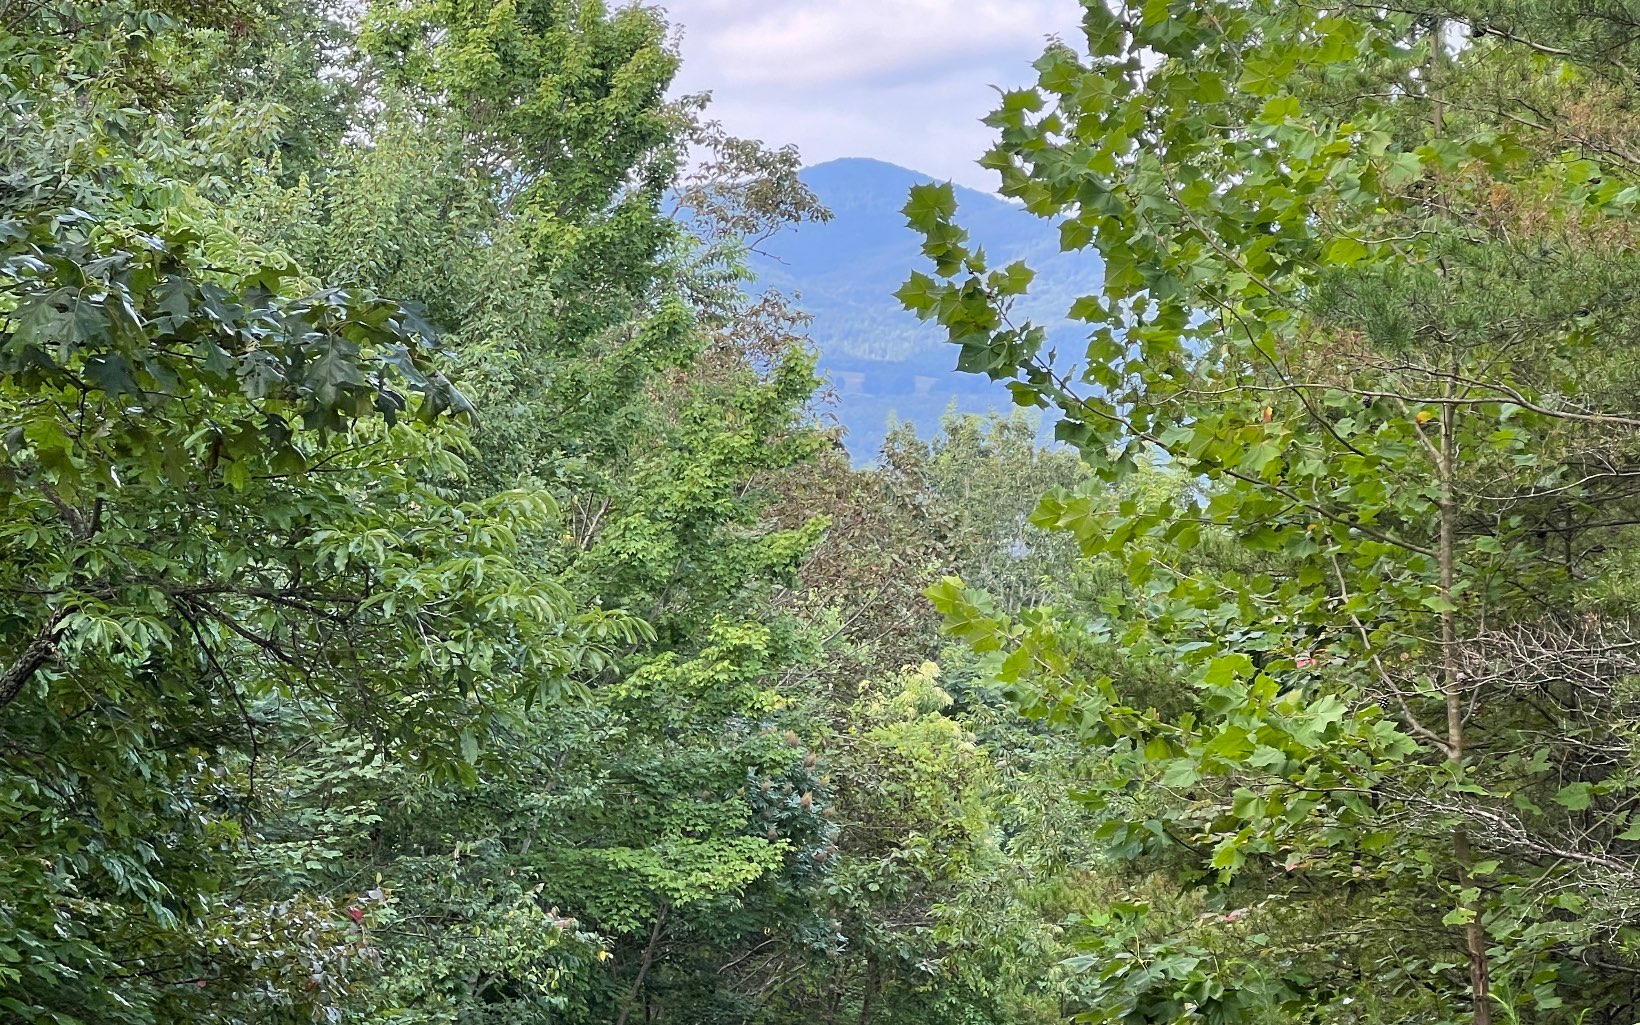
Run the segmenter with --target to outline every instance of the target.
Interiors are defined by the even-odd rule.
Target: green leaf
[[[1576,782],[1560,789],[1554,796],[1554,802],[1572,811],[1582,811],[1591,806],[1592,785],[1587,782]]]
[[[992,275],[993,288],[1002,296],[1016,296],[1025,294],[1036,273],[1022,261],[1013,261],[1001,271]]]
[[[1437,613],[1453,612],[1457,610],[1457,606],[1445,597],[1441,595],[1433,595],[1422,598],[1421,605]]]
[[[107,395],[116,396],[135,394],[141,390],[125,357],[117,353],[95,354],[88,358],[85,365],[85,376]]]
[[[924,316],[928,315],[934,309],[943,288],[930,276],[921,272],[913,272],[908,280],[894,294],[906,309]]]
[[[1179,758],[1169,762],[1159,781],[1161,785],[1178,789],[1188,788],[1195,785],[1200,778],[1197,766],[1192,760],[1185,758]]]
[[[1253,664],[1251,658],[1244,654],[1236,653],[1215,657],[1209,664],[1203,676],[1203,682],[1209,686],[1216,687],[1228,686],[1253,672]]]
[[[1060,223],[1059,230],[1059,243],[1061,251],[1068,252],[1082,249],[1093,239],[1094,227],[1080,218],[1071,218]]]
[[[1354,238],[1341,237],[1335,239],[1327,245],[1323,255],[1324,262],[1341,266],[1350,266],[1360,262],[1370,256],[1370,250],[1364,243]]]
[[[941,221],[949,218],[956,213],[957,207],[954,191],[950,183],[916,185],[911,187],[909,199],[902,210],[912,228],[925,232],[933,231]]]

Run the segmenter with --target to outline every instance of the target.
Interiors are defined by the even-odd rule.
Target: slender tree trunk
[[[1458,663],[1455,582],[1455,532],[1457,512],[1454,495],[1455,433],[1455,406],[1446,403],[1442,411],[1438,471],[1440,480],[1439,569],[1443,608],[1440,614],[1442,688],[1446,707],[1448,759],[1455,773],[1462,773],[1465,747],[1463,682]],[[1492,1025],[1489,991],[1489,968],[1479,900],[1467,905],[1472,917],[1464,929],[1472,993],[1474,1025]],[[1461,822],[1453,829],[1452,844],[1459,886],[1466,890],[1472,885],[1470,871],[1472,853],[1466,827]],[[1450,397],[1452,383],[1445,387]]]
[[[1440,614],[1442,687],[1446,706],[1448,760],[1456,775],[1463,771],[1465,740],[1463,709],[1463,683],[1458,661],[1455,582],[1455,536],[1457,512],[1455,500],[1456,407],[1449,403],[1442,406],[1438,472],[1440,480],[1440,523],[1439,554],[1440,594],[1444,603]],[[1489,967],[1479,899],[1469,903],[1470,920],[1465,926],[1465,946],[1469,965],[1474,1025],[1492,1025],[1489,989]],[[1444,134],[1444,97],[1436,82],[1444,52],[1444,19],[1436,18],[1430,28],[1430,50],[1428,66],[1433,136]],[[1460,889],[1471,888],[1472,851],[1466,827],[1461,820],[1453,829],[1452,846]],[[1444,389],[1447,398],[1453,397],[1455,376],[1448,379]]]
[[[638,1004],[643,994],[643,986],[656,955],[660,938],[670,905],[662,904],[659,910],[641,961],[638,972],[629,991],[628,997],[616,1020],[615,1025],[625,1025],[634,1006]],[[647,1000],[643,1000],[646,1020],[648,1015]]]
[[[1437,138],[1444,133],[1444,96],[1433,80],[1438,76],[1442,59],[1444,55],[1444,20],[1437,17],[1431,27],[1429,39],[1430,47],[1427,70],[1430,80],[1426,85],[1431,102],[1431,114],[1433,133]]]
[[[858,1025],[869,1025],[872,1018],[876,983],[876,976],[874,965],[868,962],[865,978],[864,992],[859,1016]]]

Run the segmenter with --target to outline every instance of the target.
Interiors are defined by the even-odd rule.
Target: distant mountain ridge
[[[815,317],[809,333],[820,354],[820,369],[831,381],[839,399],[833,411],[846,429],[845,442],[855,461],[870,461],[880,448],[890,415],[914,423],[922,435],[933,433],[948,406],[971,412],[1012,408],[1003,384],[954,370],[957,352],[937,326],[920,322],[891,295],[914,269],[924,268],[919,236],[906,226],[901,210],[913,185],[934,181],[930,176],[878,160],[847,157],[804,169],[802,178],[834,215],[830,223],[809,225],[771,240],[752,265],[761,283],[799,296],[799,306]],[[1060,252],[1054,226],[993,195],[957,186],[958,218],[995,266],[1023,258],[1038,272],[1023,308],[1029,316],[1050,329],[1050,342],[1066,352],[1080,352],[1082,333],[1063,318],[1073,299],[1098,284],[1101,268],[1095,257]]]

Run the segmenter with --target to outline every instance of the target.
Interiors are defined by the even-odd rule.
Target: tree
[[[1081,479],[1073,453],[1038,451],[1024,422],[958,420],[929,447],[906,437],[882,470],[853,471],[819,430],[802,312],[748,282],[747,255],[776,231],[826,214],[798,177],[798,154],[727,136],[697,98],[664,99],[676,60],[655,10],[544,0],[497,6],[382,0],[346,16],[314,3],[0,3],[0,588],[11,598],[0,617],[0,1006],[7,1020],[71,1023],[557,1022],[777,1025],[794,1021],[1049,1020],[1060,1011],[1058,918],[1089,909],[1081,812],[1065,800],[1077,759],[1064,739],[1018,720],[963,653],[938,670],[934,615],[915,593],[960,560],[1025,594],[1066,594],[1067,541],[1027,528],[1011,473],[1054,484]]]
[[[919,187],[906,208],[933,266],[901,289],[906,305],[944,324],[968,363],[1010,380],[1019,401],[1061,408],[1060,437],[1077,445],[1100,482],[1118,487],[1159,456],[1201,493],[1050,494],[1034,522],[1075,536],[1089,561],[1121,570],[1126,582],[1101,602],[1007,616],[954,580],[934,592],[952,631],[996,656],[999,676],[1029,686],[1039,710],[1073,726],[1110,769],[1096,800],[1118,855],[1166,865],[1210,919],[1137,903],[1120,907],[1086,964],[1103,987],[1090,1008],[1102,1020],[1492,1020],[1495,1012],[1547,1021],[1629,1019],[1633,840],[1628,691],[1633,427],[1626,320],[1632,313],[1634,189],[1621,110],[1631,84],[1591,33],[1526,5],[1412,12],[1235,2],[1169,7],[1086,4],[1086,56],[1054,44],[1037,64],[1037,85],[1007,93],[991,122],[1001,139],[984,161],[1027,208],[1056,222],[1065,249],[1095,248],[1107,267],[1103,286],[1068,311],[1091,325],[1085,364],[1073,373],[1041,354],[1041,329],[1012,320],[1010,304],[1030,287],[1028,267],[990,268],[959,227],[948,188]],[[1134,657],[1177,667],[1170,688],[1135,687]],[[1201,557],[1228,540],[1247,554],[1226,566]],[[1454,49],[1449,28],[1461,17],[1473,41]]]
[[[248,111],[229,113],[178,141],[164,109],[144,106],[146,62],[192,25],[161,12],[40,5],[8,13],[7,70],[0,195],[0,412],[5,428],[1,586],[10,598],[0,626],[0,720],[5,899],[0,928],[6,1013],[41,1022],[296,1019],[333,1014],[371,955],[345,892],[316,891],[245,871],[262,771],[278,737],[302,722],[451,775],[470,776],[475,744],[498,701],[558,701],[587,661],[643,635],[643,626],[615,612],[576,607],[565,588],[522,571],[519,537],[554,516],[551,495],[517,490],[469,501],[459,494],[471,443],[449,414],[472,408],[443,375],[438,334],[412,309],[335,279],[317,283],[283,252],[250,242],[216,202],[223,167],[258,158],[266,126]]]
[[[954,520],[948,529],[955,546],[952,557],[969,583],[985,590],[1010,609],[1048,602],[1068,589],[1076,547],[1063,536],[1037,528],[1029,519],[1039,496],[1051,490],[1074,487],[1083,477],[1079,454],[1067,446],[1043,447],[1038,444],[1039,419],[1017,409],[1010,416],[948,413],[943,419],[940,433],[923,445],[903,426],[889,435],[888,446],[916,449],[926,487]]]
[[[795,625],[769,608],[769,591],[788,576],[824,524],[766,522],[769,479],[811,455],[819,442],[802,415],[813,386],[812,365],[779,298],[746,296],[741,256],[762,234],[821,211],[796,178],[796,155],[729,138],[701,118],[698,101],[660,102],[672,65],[653,14],[556,3],[508,12],[506,25],[435,5],[378,5],[364,42],[391,71],[369,144],[331,154],[323,182],[263,182],[240,201],[243,215],[314,262],[417,297],[447,330],[482,421],[468,497],[482,498],[521,479],[550,485],[566,517],[518,534],[534,576],[562,588],[582,607],[631,610],[652,627],[642,638],[612,637],[619,651],[581,667],[586,701],[574,708],[504,701],[474,738],[475,774],[437,782],[359,758],[344,738],[286,749],[281,775],[299,781],[269,807],[264,829],[283,849],[306,853],[314,880],[377,879],[387,904],[372,917],[391,979],[358,999],[363,1013],[430,1020],[620,1020],[661,1007],[678,1016],[726,999],[716,971],[750,934],[815,931],[803,897],[820,874],[804,861],[828,827],[801,794],[820,791],[803,752],[789,749],[772,680],[805,652]],[[711,155],[676,194],[684,210],[663,211],[658,198],[687,143]],[[777,799],[746,791],[766,775],[800,788]],[[336,796],[337,812],[314,807],[313,789]],[[602,246],[583,261],[572,249]]]
[[[839,832],[826,859],[832,873],[812,899],[833,921],[837,942],[816,959],[813,947],[771,937],[736,960],[739,989],[758,994],[760,1021],[986,1022],[1058,1020],[1069,985],[1053,965],[1069,953],[1060,940],[1060,922],[1092,908],[1086,865],[1092,825],[1067,794],[1081,775],[1074,743],[1019,719],[1006,698],[962,651],[942,648],[933,611],[916,593],[955,567],[982,566],[1002,579],[1038,587],[1054,555],[1034,545],[1048,534],[1022,529],[1027,489],[1077,477],[1074,452],[1037,450],[1034,429],[1024,420],[952,416],[941,434],[925,443],[904,429],[891,433],[878,466],[855,470],[838,448],[788,472],[775,513],[783,519],[823,512],[830,526],[801,565],[797,585],[782,600],[818,637],[818,651],[786,673],[781,687],[802,723],[825,725],[811,739],[832,795]]]

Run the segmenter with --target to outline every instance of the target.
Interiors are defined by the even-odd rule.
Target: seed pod
[[[784,735],[784,741],[786,746],[794,748],[799,746],[800,740],[795,731],[787,730]]]
[[[772,842],[777,840],[779,837],[778,829],[772,825],[767,831],[766,835],[768,840]]]
[[[804,759],[804,767],[811,770],[815,765],[817,761],[817,754],[812,752]]]
[[[804,809],[809,809],[813,803],[813,798],[812,793],[807,791],[802,794],[799,803],[800,807]]]

